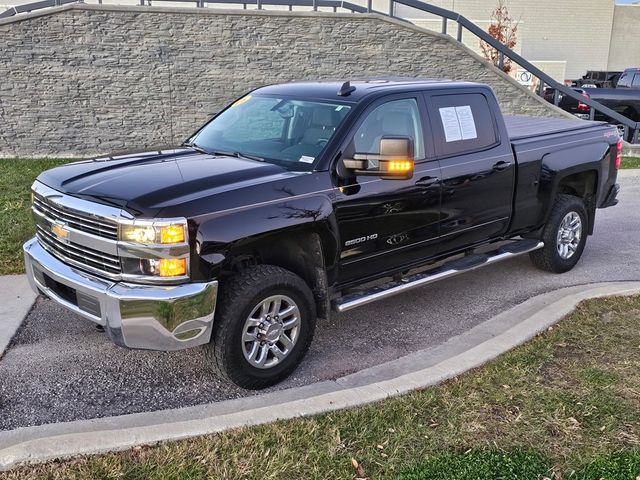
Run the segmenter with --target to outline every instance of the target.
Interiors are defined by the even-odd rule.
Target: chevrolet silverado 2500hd
[[[176,149],[84,160],[49,170],[41,174],[32,186],[36,236],[24,245],[27,272],[33,289],[102,327],[111,340],[122,347],[168,351],[204,345],[213,366],[237,384],[252,389],[272,385],[292,372],[311,344],[317,317],[325,317],[429,283],[528,252],[535,266],[556,273],[568,271],[579,261],[588,235],[593,232],[596,209],[615,205],[621,144],[615,128],[602,123],[527,117],[503,117],[491,88],[481,84],[428,80],[293,83],[259,88],[233,102]]]

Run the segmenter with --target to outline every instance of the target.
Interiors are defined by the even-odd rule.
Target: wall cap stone
[[[0,20],[0,26],[11,23],[16,23],[38,17],[52,15],[70,10],[89,11],[102,11],[136,13],[155,13],[197,15],[232,15],[306,17],[326,17],[353,18],[353,13],[340,12],[304,11],[231,9],[208,7],[204,8],[190,7],[174,7],[152,6],[126,5],[92,4],[73,3],[57,7],[53,7],[17,15]],[[392,19],[383,15],[374,13],[360,13],[357,18]],[[407,25],[407,22],[399,21],[400,25]],[[440,35],[435,32],[426,30],[429,33]]]

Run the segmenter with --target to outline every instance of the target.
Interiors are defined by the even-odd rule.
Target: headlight
[[[182,223],[157,224],[153,222],[147,223],[142,223],[124,224],[120,225],[120,240],[148,245],[151,244],[159,244],[168,245],[185,243],[187,238],[186,231],[186,221]]]
[[[169,281],[186,278],[189,274],[189,252],[187,223],[186,219],[176,219],[148,220],[136,220],[130,223],[120,223],[119,228],[119,251],[124,279],[133,281],[144,279],[151,282],[164,280]]]

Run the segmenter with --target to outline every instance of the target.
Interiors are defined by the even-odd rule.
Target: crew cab
[[[580,259],[588,235],[593,233],[596,209],[616,205],[621,144],[616,128],[602,123],[549,118],[503,117],[491,87],[477,83],[411,79],[346,82],[304,82],[261,87],[232,102],[177,148],[99,158],[68,164],[43,172],[32,186],[37,234],[24,245],[27,272],[33,289],[102,327],[113,342],[127,348],[171,351],[203,345],[214,369],[242,387],[254,389],[270,386],[288,376],[302,359],[313,338],[316,320],[522,254],[529,254],[534,265],[555,274],[571,270]]]

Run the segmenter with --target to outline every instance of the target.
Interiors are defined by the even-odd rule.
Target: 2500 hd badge
[[[379,234],[375,233],[369,235],[354,239],[345,241],[345,247],[346,247],[361,243],[377,239]]]
[[[272,385],[293,372],[311,345],[317,318],[348,310],[425,284],[527,253],[535,266],[553,273],[567,272],[577,264],[596,220],[596,209],[616,205],[621,146],[615,127],[599,122],[502,116],[493,92],[487,85],[460,82],[410,80],[404,81],[291,83],[260,88],[229,105],[177,148],[75,162],[43,172],[32,186],[36,236],[23,246],[31,287],[103,328],[108,338],[122,347],[168,351],[203,346],[213,368],[241,387],[256,389]]]

